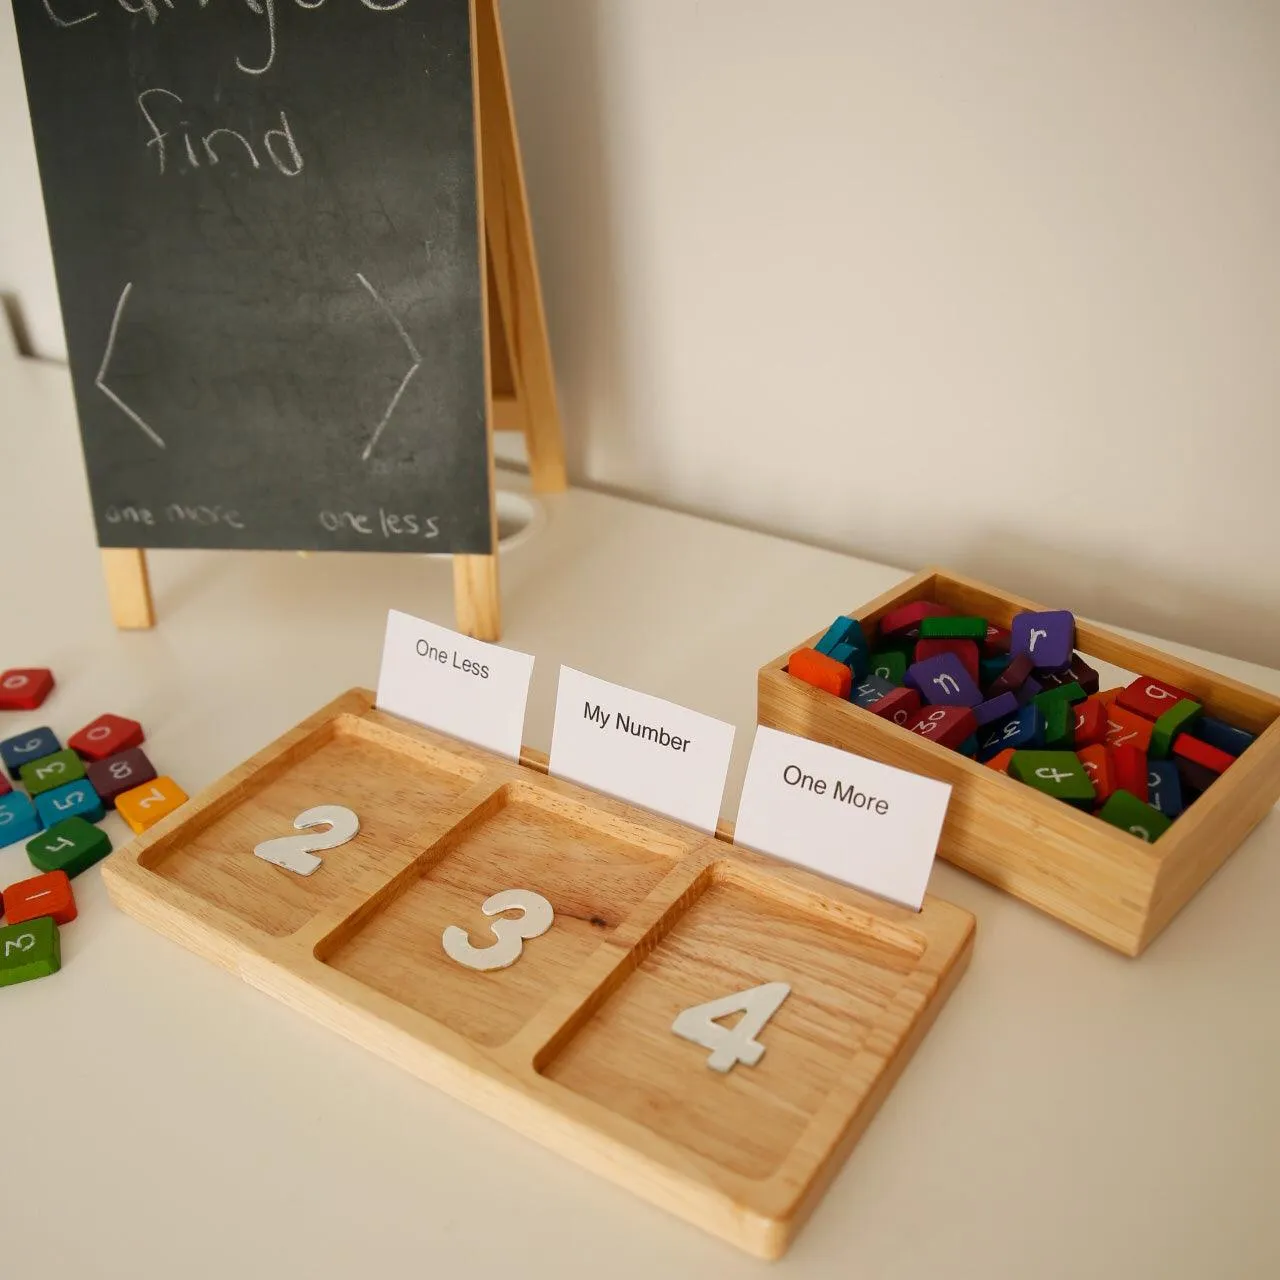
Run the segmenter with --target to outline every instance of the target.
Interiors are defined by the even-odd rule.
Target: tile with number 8
[[[976,727],[972,711],[968,707],[946,705],[942,706],[925,706],[908,724],[909,731],[950,748],[957,748],[972,735]]]
[[[88,765],[86,772],[87,778],[107,807],[113,807],[117,796],[153,780],[157,776],[155,768],[141,748],[133,748]]]

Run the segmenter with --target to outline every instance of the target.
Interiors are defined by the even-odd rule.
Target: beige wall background
[[[505,0],[509,53],[575,479],[903,565],[946,564],[1082,612],[1276,665],[1280,656],[1280,4],[1269,0],[934,0]],[[0,289],[18,298],[36,350],[57,358],[64,350],[10,14],[0,19]]]

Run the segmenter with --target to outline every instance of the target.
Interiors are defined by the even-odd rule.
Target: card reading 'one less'
[[[529,655],[479,641],[392,609],[389,614],[376,702],[377,708],[513,759],[519,759],[528,693],[535,659]]]
[[[735,843],[791,861],[918,910],[922,903],[951,793],[950,785],[766,727],[759,727],[749,763],[735,830]]]
[[[551,774],[667,815],[707,832],[713,832],[718,820],[732,750],[734,727],[679,705],[561,667],[549,768]]]

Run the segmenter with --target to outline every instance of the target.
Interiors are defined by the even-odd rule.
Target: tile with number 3
[[[52,918],[43,917],[25,923],[0,928],[0,986],[12,985],[50,975],[61,968],[60,943],[58,927]]]

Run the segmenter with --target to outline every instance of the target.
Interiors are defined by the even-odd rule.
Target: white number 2
[[[313,855],[315,851],[326,851],[343,845],[355,838],[359,831],[359,818],[350,808],[334,805],[320,805],[304,811],[294,821],[295,828],[301,831],[314,827],[329,824],[331,830],[319,834],[278,837],[264,841],[255,846],[254,854],[265,861],[302,876],[311,876],[322,864],[322,859]]]
[[[792,988],[787,983],[771,982],[686,1009],[677,1016],[672,1025],[674,1034],[712,1051],[707,1061],[708,1068],[727,1073],[739,1062],[747,1066],[756,1066],[767,1049],[756,1038],[789,995]],[[717,1020],[739,1012],[743,1015],[732,1029],[721,1025]]]
[[[489,927],[498,940],[486,947],[473,946],[465,930],[455,924],[446,928],[442,936],[443,948],[450,958],[465,967],[484,972],[505,968],[516,962],[522,954],[524,941],[541,936],[549,930],[554,920],[554,912],[549,900],[531,890],[511,889],[496,894],[486,899],[480,908],[486,916],[493,916],[505,911],[520,910],[520,918],[505,918],[494,920]]]

